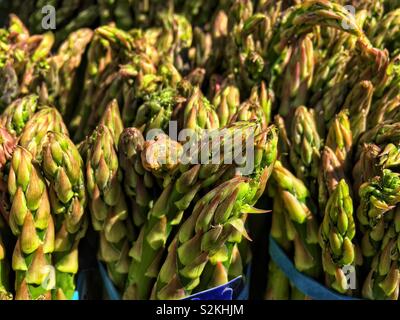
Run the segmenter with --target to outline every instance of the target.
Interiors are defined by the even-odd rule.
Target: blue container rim
[[[225,284],[196,293],[187,297],[181,300],[244,300],[248,299],[249,285],[249,279],[244,280],[244,276],[238,276]],[[105,267],[102,262],[98,261],[99,269],[106,291],[108,295],[111,300],[121,300],[121,296],[117,290],[109,277]],[[247,273],[246,278],[250,278],[250,265]]]

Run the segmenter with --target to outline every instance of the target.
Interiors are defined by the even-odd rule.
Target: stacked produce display
[[[225,284],[249,272],[254,231],[249,223],[251,216],[263,214],[269,222],[267,234],[301,275],[339,296],[370,299],[398,299],[400,282],[400,76],[398,47],[400,2],[388,0],[354,1],[302,0],[193,0],[35,1],[2,1],[0,7],[0,81],[0,299],[76,299],[78,274],[85,256],[80,250],[84,241],[96,242],[96,257],[123,299],[180,299]],[[265,247],[267,281],[265,299],[319,299],[305,293]]]

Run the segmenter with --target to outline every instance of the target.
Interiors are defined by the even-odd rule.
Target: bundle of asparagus
[[[52,57],[49,52],[54,38],[50,33],[40,36],[30,36],[27,30],[16,16],[11,16],[9,29],[4,30],[8,43],[6,63],[1,71],[15,74],[14,91],[6,91],[6,107],[1,115],[1,129],[2,155],[1,176],[2,250],[2,298],[9,296],[5,290],[14,293],[15,299],[71,299],[75,290],[75,275],[78,270],[78,241],[85,235],[87,223],[85,211],[86,203],[86,193],[83,172],[83,164],[76,146],[68,139],[69,134],[61,114],[56,108],[46,105],[51,95],[55,100],[59,93],[53,93],[50,89],[44,93],[43,88],[55,88],[46,84],[47,67],[56,56]],[[15,290],[7,286],[7,258],[9,246],[14,246],[11,266],[15,276]],[[57,72],[53,81],[64,86],[67,74]],[[66,88],[59,92],[66,98],[72,90],[71,81],[67,80]],[[75,52],[65,59],[69,63]],[[62,47],[66,55],[67,42]],[[80,56],[84,53],[80,52],[76,56]],[[12,232],[11,238],[8,231]]]

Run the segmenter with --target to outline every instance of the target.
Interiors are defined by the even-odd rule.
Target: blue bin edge
[[[246,277],[239,276],[234,279],[223,285],[200,292],[183,299],[181,300],[248,300],[249,295],[250,273],[251,267],[250,264],[247,268]],[[121,300],[121,296],[113,284],[107,273],[106,269],[102,263],[98,262],[99,269],[102,280],[107,294],[110,300]]]

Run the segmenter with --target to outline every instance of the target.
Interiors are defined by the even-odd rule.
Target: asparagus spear
[[[323,268],[327,275],[327,284],[336,290],[341,293],[348,293],[348,288],[347,279],[344,272],[343,267],[354,264],[355,260],[355,247],[352,241],[355,235],[356,230],[353,214],[353,209],[352,200],[350,196],[350,189],[343,179],[338,182],[336,187],[331,194],[326,206],[323,221],[320,227],[319,238],[319,242],[322,249],[322,256]]]
[[[133,220],[136,227],[141,227],[145,222],[147,218],[147,214],[150,210],[159,192],[155,178],[146,170],[144,168],[141,161],[141,155],[143,151],[145,141],[140,131],[135,128],[126,128],[122,133],[120,138],[118,150],[119,152],[119,163],[124,173],[123,182],[126,195],[130,198]]]
[[[350,166],[351,154],[353,143],[353,130],[352,132],[347,109],[343,110],[336,115],[328,132],[326,139],[325,145],[331,148],[342,165],[345,172],[349,170]]]
[[[378,22],[375,28],[373,28],[371,34],[369,35],[372,42],[377,48],[386,48],[390,50],[390,51],[394,51],[398,48],[397,43],[399,36],[398,22],[400,15],[400,9],[396,9],[391,11],[384,15],[382,19]]]
[[[220,85],[220,87],[213,97],[212,102],[216,109],[221,126],[225,126],[230,121],[231,117],[235,114],[238,107],[240,103],[240,92],[236,85],[233,82],[232,76],[226,78]]]
[[[49,191],[51,208],[55,222],[55,244],[53,256],[53,260],[56,268],[56,283],[57,289],[55,293],[55,299],[72,299],[75,289],[75,276],[78,270],[78,248],[80,240],[85,236],[88,223],[85,213],[86,201],[86,194],[83,162],[76,147],[73,143],[65,134],[51,132],[47,134],[43,148],[42,162],[41,166],[49,183]]]
[[[128,270],[129,262],[128,252],[129,250],[129,243],[133,235],[131,231],[131,227],[128,215],[127,207],[121,184],[122,177],[119,166],[116,147],[114,144],[114,139],[109,129],[103,125],[99,125],[90,138],[89,146],[86,156],[86,171],[87,189],[89,196],[89,208],[91,213],[93,228],[100,233],[99,259],[107,263],[108,271],[112,280],[119,288],[123,287]]]
[[[30,152],[19,146],[15,150],[12,158],[10,170],[8,178],[8,190],[10,194],[12,205],[10,211],[9,224],[13,233],[17,238],[17,242],[14,251],[12,261],[12,267],[16,274],[15,288],[16,292],[15,299],[51,299],[51,291],[55,285],[55,281],[53,271],[54,267],[51,261],[51,255],[54,250],[55,229],[53,219],[50,208],[50,203],[45,180],[40,173],[33,161],[34,159]]]
[[[49,69],[44,71],[43,78],[44,83],[40,84],[40,88],[35,90],[40,91],[42,103],[50,103],[56,106],[64,117],[68,119],[72,112],[73,103],[76,103],[76,96],[80,88],[77,88],[78,84],[76,76],[78,67],[80,67],[85,51],[93,36],[93,31],[89,29],[79,29],[69,35],[67,39],[62,44],[58,50],[57,54],[48,59]]]
[[[3,112],[0,116],[0,122],[9,132],[15,136],[19,136],[22,132],[24,128],[27,123],[33,116],[38,106],[38,96],[34,95],[29,95],[22,98],[16,100],[11,103]]]
[[[374,87],[370,81],[362,81],[355,85],[348,95],[344,103],[343,108],[345,109],[349,109],[349,117],[351,125],[351,129],[353,136],[353,140],[357,141],[359,137],[367,128],[367,119],[369,112],[371,104]]]
[[[303,180],[308,187],[312,187],[318,176],[318,171],[320,159],[320,155],[321,141],[316,126],[313,113],[303,106],[299,106],[296,110],[292,121],[291,130],[292,141],[290,153],[290,161],[296,172],[296,176]]]
[[[281,102],[279,110],[279,115],[286,116],[292,113],[294,109],[305,104],[307,100],[307,94],[312,82],[312,77],[314,70],[314,60],[313,45],[310,36],[306,36],[300,38],[293,46],[289,61],[286,67],[283,80],[280,85],[280,96]]]
[[[63,121],[61,114],[54,108],[45,107],[47,108],[43,108],[34,114],[31,119],[27,122],[23,130],[19,139],[19,145],[24,148],[25,148],[35,157],[40,157],[45,135],[50,131],[62,133],[68,136],[68,131]]]
[[[360,186],[360,194],[361,202],[357,212],[357,216],[363,231],[362,246],[362,251],[364,256],[372,258],[370,265],[370,270],[363,284],[362,293],[365,298],[374,299],[398,299],[398,279],[399,271],[396,258],[396,247],[398,211],[396,207],[398,202],[398,175],[385,168],[380,176],[376,177]]]
[[[337,157],[333,150],[327,146],[325,146],[321,153],[321,165],[318,177],[318,199],[320,208],[322,213],[326,211],[326,205],[329,198],[339,182],[346,177],[345,172],[343,165]]]

